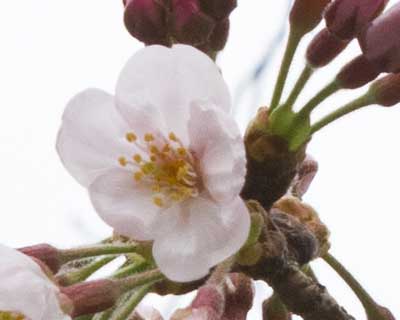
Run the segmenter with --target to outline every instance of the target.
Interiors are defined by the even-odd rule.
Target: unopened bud
[[[341,40],[333,35],[328,29],[324,29],[318,33],[311,42],[307,49],[306,58],[309,65],[315,68],[319,68],[325,66],[331,62],[335,58],[347,47],[348,43],[349,42]]]
[[[198,45],[204,44],[208,41],[215,26],[215,21],[201,10],[198,0],[173,0],[172,5],[171,22],[173,35],[178,42],[195,46]]]
[[[389,0],[334,0],[327,8],[325,12],[325,18],[328,29],[337,37],[344,40],[350,40],[357,36],[367,25],[383,11],[388,1]]]
[[[104,279],[105,280],[98,280],[81,283],[61,289],[62,294],[66,295],[71,301],[73,305],[73,309],[72,316],[75,317],[103,311],[113,306],[116,302],[120,295],[120,291],[113,281]]]
[[[237,4],[237,0],[200,0],[200,3],[202,8],[204,12],[212,17],[217,20],[222,20],[228,17],[232,11],[236,8]]]
[[[263,320],[290,320],[293,318],[292,317],[291,313],[287,310],[286,306],[282,303],[278,296],[274,295],[264,301],[262,306]]]
[[[163,320],[163,318],[160,313],[159,311],[152,307],[146,305],[140,304],[135,310],[134,314],[127,320]]]
[[[373,21],[371,25],[360,35],[359,42],[365,57],[372,63],[382,72],[386,72],[395,73],[400,72],[400,3],[397,3],[396,5]]]
[[[165,45],[168,43],[167,32],[168,34],[167,25],[167,7],[165,3],[166,0],[128,0],[124,2],[126,4],[124,16],[124,22],[126,27],[130,34],[147,45],[154,44],[160,44]]]
[[[40,244],[36,245],[22,248],[19,249],[19,251],[29,256],[37,259],[41,261],[54,273],[58,272],[61,265],[59,255],[58,249],[48,244]]]
[[[226,301],[225,310],[221,320],[245,320],[248,312],[252,308],[255,291],[254,285],[251,279],[245,275],[240,273],[232,273],[226,278],[225,285],[225,291]]]
[[[373,95],[376,104],[388,107],[395,105],[400,102],[400,74],[390,74],[374,82],[370,87],[369,92]]]
[[[222,21],[217,23],[212,33],[208,42],[208,46],[210,50],[215,51],[221,51],[225,46],[228,39],[230,26],[230,22],[229,19],[226,19]]]
[[[314,29],[318,25],[322,19],[322,15],[325,8],[331,0],[295,0],[295,1],[290,13],[290,18],[289,18],[291,26],[297,32],[302,35],[307,33]]]
[[[361,87],[366,84],[374,80],[380,73],[380,72],[364,55],[360,55],[351,61],[343,67],[336,77],[336,79],[339,84],[341,88],[349,89],[353,89]]]

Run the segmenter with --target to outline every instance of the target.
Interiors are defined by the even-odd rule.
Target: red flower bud
[[[366,59],[364,55],[360,55],[351,61],[341,69],[336,78],[339,83],[341,88],[352,89],[358,88],[370,82],[376,78],[380,73],[380,71],[370,61]]]
[[[215,26],[215,21],[201,11],[198,0],[172,0],[172,14],[171,18],[172,30],[174,36],[179,42],[192,45],[194,46],[206,43],[208,41]]]
[[[374,82],[371,86],[369,91],[374,95],[376,103],[380,105],[388,107],[396,104],[400,102],[400,74],[390,74]]]
[[[334,0],[327,8],[325,15],[327,27],[334,35],[343,40],[350,40],[357,36],[369,23],[381,13],[389,0]]]
[[[400,72],[400,3],[397,3],[395,6],[373,21],[373,23],[360,35],[359,40],[360,45],[365,56],[383,72],[395,73]]]
[[[124,22],[126,27],[130,34],[147,45],[154,44],[162,44],[164,45],[168,43],[167,34],[167,7],[165,3],[166,0],[127,0],[124,2],[126,5],[124,16]]]
[[[77,317],[81,315],[85,315],[98,312],[103,311],[113,306],[116,302],[120,295],[120,293],[117,287],[112,280],[105,280],[98,280],[80,283],[72,286],[66,287],[61,289],[61,293],[67,296],[73,304],[73,309],[72,316]]]
[[[213,51],[215,52],[220,51],[224,48],[228,39],[229,33],[230,23],[229,19],[225,19],[217,24],[214,29],[207,44],[205,45],[201,48],[200,49],[206,52]]]
[[[337,56],[347,47],[348,41],[344,41],[339,39],[332,34],[328,29],[324,29],[316,35],[309,45],[307,50],[306,57],[309,64],[313,67],[317,68],[325,66],[331,62]]]
[[[20,247],[19,251],[29,256],[37,259],[44,263],[53,273],[57,273],[61,265],[60,263],[58,249],[50,245],[46,244],[40,244],[32,246],[21,248]]]
[[[200,3],[202,8],[204,12],[217,20],[222,20],[228,17],[232,11],[236,8],[237,4],[237,0],[200,0]]]
[[[296,29],[301,34],[307,33],[315,28],[319,23],[322,19],[322,15],[325,8],[331,0],[295,0],[295,1],[290,13],[290,18],[289,18],[291,26]]]

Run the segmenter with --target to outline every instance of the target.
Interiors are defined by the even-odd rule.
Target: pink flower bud
[[[229,33],[230,23],[229,19],[225,19],[224,21],[218,22],[214,29],[212,33],[209,41],[209,45],[210,49],[214,51],[218,51],[222,50],[225,46],[228,38]]]
[[[308,62],[311,66],[315,68],[319,68],[327,65],[347,47],[348,42],[339,39],[335,36],[327,29],[323,29],[322,31],[317,34],[311,42],[307,49],[306,58]]]
[[[309,188],[314,178],[318,171],[318,162],[311,157],[312,156],[307,155],[305,159],[301,165],[298,171],[297,175],[292,183],[291,193],[300,198],[305,194]]]
[[[400,3],[398,3],[374,21],[359,37],[359,42],[365,57],[379,68],[383,72],[395,73],[400,72]]]
[[[354,59],[344,66],[338,74],[336,78],[342,88],[351,89],[358,88],[370,82],[376,78],[380,73],[380,72],[364,55],[360,55]]]
[[[369,91],[374,95],[376,103],[377,104],[388,107],[396,104],[400,102],[400,74],[390,74],[374,82],[371,86]]]
[[[343,40],[349,40],[355,37],[375,18],[381,13],[389,0],[335,0],[326,8],[325,17],[327,27],[334,35]]]
[[[195,46],[196,45],[204,44],[208,41],[215,26],[215,21],[201,11],[198,0],[173,0],[172,5],[171,22],[173,35],[178,42]]]
[[[127,29],[131,35],[148,45],[151,44],[168,44],[167,33],[167,9],[165,2],[167,0],[127,0],[124,2],[126,5],[124,16],[124,22]]]
[[[228,17],[232,11],[236,8],[237,4],[237,0],[200,0],[200,3],[202,8],[204,12],[217,20],[222,20]]]
[[[29,256],[37,259],[44,263],[53,273],[56,273],[59,269],[61,265],[59,259],[59,255],[58,250],[54,247],[50,245],[46,244],[40,244],[36,245],[22,248],[19,249],[19,251]]]
[[[69,298],[73,305],[73,309],[72,316],[75,317],[94,313],[106,310],[114,305],[119,297],[120,293],[117,287],[112,280],[98,280],[81,283],[61,289],[61,292]]]
[[[294,4],[290,13],[290,18],[289,18],[291,26],[296,29],[299,33],[303,34],[307,33],[312,30],[318,25],[322,18],[323,11],[328,4],[332,0],[295,0]]]

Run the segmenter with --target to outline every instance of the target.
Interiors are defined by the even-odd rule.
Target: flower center
[[[3,311],[0,311],[0,320],[29,320],[29,319],[19,313]]]
[[[136,182],[146,184],[151,190],[153,194],[153,203],[160,207],[168,207],[174,202],[180,202],[190,197],[194,197],[198,195],[198,177],[195,171],[195,160],[192,154],[183,145],[181,141],[172,131],[167,138],[163,137],[156,137],[151,133],[146,133],[141,141],[133,132],[128,132],[126,136],[127,141],[135,145],[136,149],[141,151],[128,158],[123,156],[118,159],[121,166],[125,167],[130,166],[133,170],[133,177]]]

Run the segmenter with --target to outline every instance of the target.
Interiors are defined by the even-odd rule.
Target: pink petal
[[[181,139],[186,140],[186,122],[189,116],[188,107],[193,100],[203,99],[212,101],[217,106],[227,112],[230,108],[230,95],[227,87],[216,65],[208,56],[191,46],[177,45],[171,48],[156,45],[147,47],[136,53],[128,62],[120,75],[116,90],[116,95],[119,102],[128,105],[135,105],[138,99],[159,109],[164,118],[168,128],[176,133]]]
[[[225,206],[219,206],[214,202],[204,196],[189,200],[181,204],[180,208],[175,207],[165,211],[161,216],[157,227],[158,231],[153,248],[153,255],[160,270],[171,280],[181,282],[197,280],[207,275],[210,268],[237,252],[247,239],[250,225],[250,218],[244,202],[238,197]]]
[[[196,157],[200,162],[200,168],[202,180],[206,188],[214,199],[222,203],[227,203],[233,200],[239,193],[244,183],[246,161],[243,141],[240,134],[239,128],[233,118],[228,114],[223,112],[209,104],[199,102],[191,104],[191,112],[188,127],[191,145],[190,149],[195,152]]]
[[[103,175],[97,178],[89,187],[90,198],[96,210],[102,219],[118,233],[136,240],[144,241],[153,239],[153,226],[161,210],[152,202],[152,192],[150,187],[142,183],[137,184],[133,177],[133,173],[120,169],[111,169]]]
[[[110,95],[98,89],[89,89],[78,94],[69,102],[63,115],[62,124],[57,141],[57,150],[64,165],[67,169],[82,185],[87,186],[97,177],[110,168],[118,165],[118,157],[127,153],[129,145],[124,138],[129,129],[125,121],[121,118],[114,105],[114,98]]]

